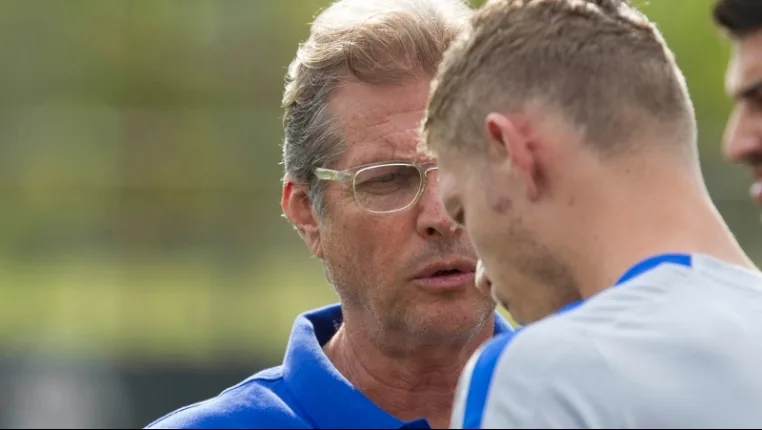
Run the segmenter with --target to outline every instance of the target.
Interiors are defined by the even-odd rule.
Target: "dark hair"
[[[762,1],[758,0],[718,0],[713,9],[713,18],[717,24],[725,29],[734,37],[743,37],[754,31],[762,28]]]

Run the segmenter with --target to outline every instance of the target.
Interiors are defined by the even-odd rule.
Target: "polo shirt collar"
[[[415,420],[407,423],[392,416],[377,406],[351,384],[333,365],[322,350],[322,346],[326,344],[336,332],[342,320],[342,313],[340,305],[331,305],[300,315],[295,321],[286,351],[283,366],[283,374],[285,383],[298,402],[297,409],[305,412],[319,428],[428,428],[424,420]],[[496,312],[495,321],[495,333],[514,331],[511,326]]]

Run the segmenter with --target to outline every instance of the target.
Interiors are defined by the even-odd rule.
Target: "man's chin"
[[[495,303],[481,295],[462,295],[458,297],[443,297],[438,300],[423,302],[413,306],[413,316],[429,331],[444,333],[451,333],[472,331],[476,327],[483,323],[495,310]]]

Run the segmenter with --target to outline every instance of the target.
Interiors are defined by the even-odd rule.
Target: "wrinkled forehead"
[[[333,97],[331,106],[334,119],[339,122],[347,148],[340,162],[342,168],[382,161],[422,161],[427,159],[419,151],[420,134],[419,129],[424,113],[428,88],[428,81],[409,81],[404,84],[383,84],[371,85],[356,83],[347,84],[337,90]]]

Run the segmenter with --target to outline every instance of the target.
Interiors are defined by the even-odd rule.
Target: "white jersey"
[[[762,275],[702,254],[669,254],[651,258],[634,267],[617,285],[579,304],[517,331],[514,335],[501,335],[488,342],[472,358],[463,373],[457,390],[452,420],[452,428],[762,428]]]

